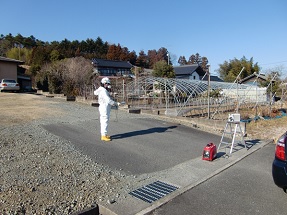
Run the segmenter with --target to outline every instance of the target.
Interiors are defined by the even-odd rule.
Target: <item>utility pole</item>
[[[207,91],[208,97],[208,119],[210,119],[210,65],[207,65],[207,69],[208,81],[208,93]]]

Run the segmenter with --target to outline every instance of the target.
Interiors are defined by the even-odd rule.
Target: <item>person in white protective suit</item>
[[[109,78],[105,77],[101,80],[101,85],[99,88],[94,91],[94,95],[96,95],[98,96],[99,108],[100,118],[101,136],[101,140],[104,141],[111,141],[111,137],[107,135],[108,131],[108,126],[110,115],[112,105],[113,106],[117,106],[120,104],[112,100],[109,94],[108,89],[111,89],[111,84]]]

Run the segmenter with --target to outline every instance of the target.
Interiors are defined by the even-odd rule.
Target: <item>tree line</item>
[[[45,42],[35,38],[34,36],[25,37],[20,34],[14,36],[11,34],[6,35],[0,34],[0,56],[16,59],[23,61],[30,66],[29,74],[33,76],[38,76],[43,78],[43,70],[47,71],[47,65],[57,65],[54,63],[66,59],[80,57],[89,60],[93,58],[98,58],[112,60],[128,61],[133,65],[139,68],[155,69],[154,76],[165,77],[171,78],[175,76],[173,70],[173,65],[170,54],[166,48],[162,47],[158,49],[148,50],[146,54],[142,49],[138,54],[134,51],[131,51],[126,47],[119,44],[110,44],[99,37],[95,39],[88,38],[88,39],[80,41],[76,40],[70,41],[67,39],[60,41]],[[234,58],[234,59],[219,64],[218,76],[228,82],[234,82],[243,66],[245,68],[239,78],[242,79],[254,73],[260,73],[260,68],[258,63],[254,63],[253,58],[248,59],[243,56],[241,59]],[[187,60],[184,56],[180,56],[177,62],[179,65],[198,64],[207,72],[208,58],[197,53],[190,55]],[[139,73],[143,70],[139,69]]]
[[[156,63],[160,61],[164,61],[172,66],[171,56],[166,48],[162,47],[158,49],[148,50],[146,54],[142,49],[138,54],[134,51],[131,51],[126,47],[119,44],[110,44],[104,41],[99,36],[95,40],[90,38],[80,41],[76,40],[70,41],[67,39],[60,41],[45,42],[35,38],[34,36],[25,37],[20,34],[14,36],[11,34],[6,35],[0,34],[0,56],[7,57],[23,61],[28,65],[31,66],[31,72],[32,74],[38,71],[44,63],[48,63],[67,58],[79,57],[83,57],[87,59],[98,58],[112,60],[129,61],[131,64],[141,68],[153,69]],[[197,63],[204,67],[207,65],[208,61],[206,57],[202,57],[197,53],[190,56],[189,60],[185,60],[185,56],[180,56],[177,62],[181,65]]]

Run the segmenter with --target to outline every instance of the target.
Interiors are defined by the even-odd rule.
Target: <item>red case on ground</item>
[[[216,145],[212,143],[207,144],[204,148],[202,158],[202,160],[206,160],[211,161],[216,158],[217,152]]]

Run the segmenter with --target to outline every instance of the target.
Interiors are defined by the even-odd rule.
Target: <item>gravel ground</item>
[[[127,175],[123,172],[110,169],[108,166],[96,163],[88,157],[81,154],[66,140],[47,132],[42,126],[46,124],[61,123],[84,125],[86,120],[95,119],[95,123],[99,123],[97,109],[88,104],[77,102],[68,102],[61,98],[49,98],[43,95],[4,93],[0,93],[0,111],[1,115],[0,128],[0,214],[6,215],[15,214],[57,214],[61,215],[70,214],[100,204],[113,204],[117,199],[124,198],[127,193],[148,179],[148,175],[139,176]],[[286,118],[281,123],[268,127],[266,123],[260,126],[259,122],[251,131],[250,136],[261,139],[273,135],[274,139],[286,130]],[[124,111],[118,111],[119,117],[143,117],[140,115],[131,115]],[[92,127],[87,129],[94,131]]]
[[[76,123],[84,123],[84,120],[94,118],[97,120],[98,114],[97,109],[89,105],[76,102],[71,103],[59,98],[48,98],[42,95],[0,93],[1,114],[0,133],[1,137],[0,142],[0,213],[4,215],[13,214],[70,214],[93,206],[98,203],[111,203],[123,193],[123,190],[129,190],[135,177],[110,169],[106,166],[96,163],[89,158],[76,151],[68,141],[47,132],[42,125],[60,122],[73,124]]]

